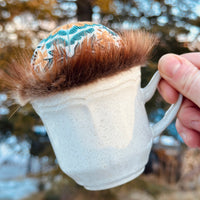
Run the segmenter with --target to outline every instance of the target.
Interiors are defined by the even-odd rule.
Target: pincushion
[[[64,51],[66,57],[64,58],[64,52],[60,59],[67,59],[69,57],[73,57],[76,52],[76,49],[81,46],[84,42],[91,42],[93,46],[92,49],[95,50],[95,48],[102,48],[102,50],[109,47],[110,44],[115,45],[117,49],[122,41],[120,36],[108,28],[100,24],[96,24],[89,22],[77,22],[79,23],[67,24],[57,28],[49,34],[49,36],[41,41],[34,52],[31,62],[33,66],[35,71],[39,72],[45,72],[46,70],[50,70],[53,65],[53,58],[55,51],[55,45],[59,51],[61,55]]]
[[[32,58],[21,52],[19,57],[9,65],[6,71],[1,71],[0,75],[1,85],[10,92],[11,96],[18,104],[23,105],[36,98],[72,89],[76,87],[80,87],[84,85],[89,84],[99,79],[108,77],[129,69],[135,66],[144,64],[152,48],[155,44],[157,40],[154,36],[143,31],[125,31],[117,33],[102,25],[89,22],[79,22],[65,25],[57,28],[49,34],[49,36],[41,41],[34,52]]]

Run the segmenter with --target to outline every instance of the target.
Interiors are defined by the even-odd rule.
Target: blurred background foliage
[[[126,29],[144,29],[157,35],[160,39],[160,43],[156,48],[148,65],[149,67],[144,70],[145,75],[143,76],[142,87],[148,82],[152,74],[156,69],[158,59],[164,54],[170,52],[178,54],[185,53],[193,50],[198,50],[200,41],[200,1],[184,0],[106,0],[18,0],[0,0],[0,68],[6,68],[8,63],[17,56],[16,51],[18,53],[24,49],[34,50],[38,43],[54,28],[65,23],[80,20],[93,21],[104,24],[109,27],[117,30]],[[36,137],[32,126],[42,124],[37,116],[29,105],[18,110],[17,107],[12,105],[12,101],[7,99],[0,101],[0,135],[15,134],[20,137],[27,138],[31,140]],[[151,102],[147,107],[148,111],[153,111],[154,108]],[[162,99],[157,97],[156,104],[159,102],[164,106]]]
[[[47,36],[49,32],[58,26],[69,22],[80,21],[92,21],[103,24],[115,30],[128,29],[143,29],[157,35],[160,40],[160,42],[154,50],[152,58],[149,60],[148,67],[142,70],[142,86],[146,85],[157,68],[157,62],[162,55],[168,53],[173,53],[180,54],[192,51],[199,51],[200,47],[200,0],[192,1],[194,0],[0,0],[0,68],[6,68],[8,63],[18,55],[22,50],[27,49],[33,52],[40,40]],[[12,135],[17,136],[18,140],[26,140],[31,144],[30,151],[31,155],[42,157],[47,156],[54,161],[54,154],[49,143],[48,137],[42,127],[42,123],[30,105],[20,108],[14,104],[1,90],[0,92],[0,135],[1,141]],[[158,115],[156,108],[166,109],[166,104],[159,95],[155,95],[152,101],[147,104],[147,109],[150,114],[151,121],[156,121],[155,115]],[[165,134],[169,134],[168,130]]]

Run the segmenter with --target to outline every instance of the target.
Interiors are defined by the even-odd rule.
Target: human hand
[[[160,74],[163,79],[159,82],[159,91],[163,97],[168,103],[172,104],[176,102],[178,98],[179,92],[184,96],[183,102],[179,111],[177,115],[176,123],[176,127],[178,132],[181,136],[186,144],[190,147],[200,147],[200,53],[189,53],[178,56],[174,54],[169,54],[165,55],[159,60],[158,67]]]

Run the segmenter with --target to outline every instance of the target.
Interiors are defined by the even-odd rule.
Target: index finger
[[[192,101],[197,105],[200,107],[200,92],[199,94],[200,88],[200,72],[199,68],[195,66],[192,62],[184,57],[173,54],[169,54],[162,56],[160,60],[159,59],[158,67],[160,74],[169,84],[186,97]],[[194,59],[193,55],[189,57],[193,59]]]
[[[182,57],[183,57],[189,61],[195,66],[200,69],[200,52],[191,52],[193,53],[188,53],[180,55]]]

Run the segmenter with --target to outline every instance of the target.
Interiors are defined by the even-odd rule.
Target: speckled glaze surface
[[[94,83],[50,96],[36,99],[32,102],[34,108],[41,118],[45,126],[60,166],[62,170],[79,184],[84,186],[87,190],[103,190],[123,184],[133,179],[142,173],[147,162],[151,148],[153,137],[157,135],[173,120],[180,105],[177,105],[168,112],[169,117],[157,125],[157,131],[154,135],[154,127],[150,127],[144,104],[153,94],[159,81],[159,75],[157,74],[153,81],[144,89],[140,89],[140,67],[134,67],[129,70],[113,76],[99,80]]]
[[[109,42],[116,45],[116,49],[120,44],[121,38],[115,32],[104,26],[100,24],[96,24],[91,22],[78,22],[64,25],[57,28],[50,33],[48,37],[44,39],[40,42],[35,50],[32,58],[31,63],[35,71],[39,73],[43,73],[49,70],[51,70],[53,61],[54,54],[55,48],[59,49],[60,53],[66,51],[66,57],[72,57],[76,52],[77,47],[82,45],[83,41],[89,41],[90,38],[93,42],[94,40],[93,45],[100,45],[103,49],[105,46],[105,44]]]

